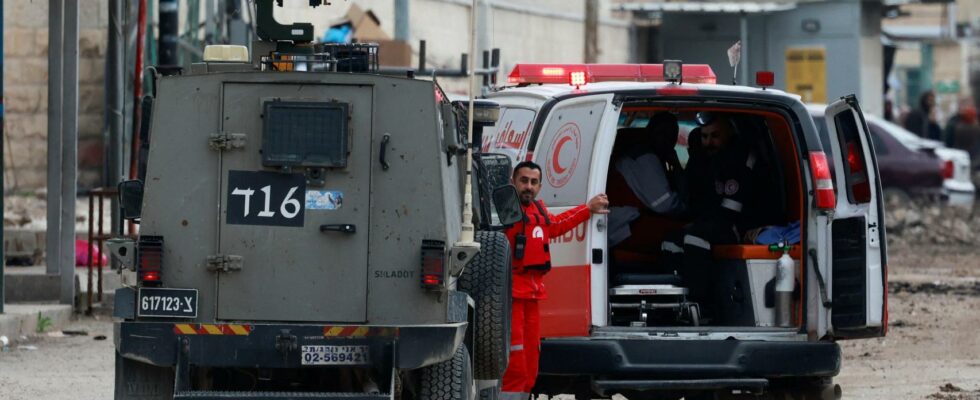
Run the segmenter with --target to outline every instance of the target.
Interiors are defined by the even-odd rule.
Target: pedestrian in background
[[[969,101],[961,102],[956,117],[955,124],[952,129],[953,142],[952,147],[966,151],[970,154],[973,165],[977,164],[980,153],[980,124],[978,121],[977,109]]]
[[[894,110],[894,106],[892,100],[886,99],[884,102],[884,111],[883,115],[884,119],[890,122],[896,122],[895,118],[896,118]]]
[[[920,97],[918,107],[910,112],[904,122],[904,127],[908,130],[923,138],[935,140],[942,140],[942,133],[941,129],[936,121],[936,113],[935,106],[936,102],[935,93],[931,90],[924,92]]]
[[[962,118],[964,110],[967,106],[972,106],[972,99],[967,96],[963,96],[958,99],[957,107],[957,111],[951,115],[943,129],[943,141],[947,147],[956,147],[955,143],[956,141],[956,129],[959,124],[960,118]]]

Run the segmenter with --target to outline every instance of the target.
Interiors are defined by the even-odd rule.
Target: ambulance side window
[[[485,134],[482,145],[482,152],[503,154],[508,156],[514,165],[523,160],[528,139],[532,130],[535,114],[534,110],[523,108],[501,107],[500,116],[496,124],[491,128],[487,129],[489,134]]]
[[[553,109],[534,150],[534,160],[543,168],[542,189],[538,197],[550,206],[572,206],[582,204],[586,201],[593,146],[602,115],[607,103],[603,100],[582,102],[565,106],[560,104]]]

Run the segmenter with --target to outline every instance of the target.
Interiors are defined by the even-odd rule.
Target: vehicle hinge
[[[219,151],[240,148],[244,148],[246,143],[246,135],[242,133],[214,133],[209,135],[208,144],[210,149]]]
[[[207,270],[214,272],[223,272],[240,271],[242,268],[243,257],[236,255],[218,255],[207,256]]]

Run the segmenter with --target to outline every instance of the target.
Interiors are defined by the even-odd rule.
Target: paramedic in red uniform
[[[511,342],[509,363],[503,378],[501,400],[528,400],[537,376],[540,345],[539,314],[538,302],[548,296],[542,278],[551,268],[549,249],[549,238],[561,236],[589,219],[592,214],[608,214],[608,201],[605,194],[599,194],[583,204],[556,216],[549,213],[543,203],[535,199],[541,188],[541,168],[533,162],[525,161],[516,165],[512,175],[512,182],[517,189],[525,216],[523,222],[519,222],[505,231],[512,248],[512,298]]]

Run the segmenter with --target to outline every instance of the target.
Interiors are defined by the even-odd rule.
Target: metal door
[[[831,266],[830,270],[831,322],[835,338],[856,338],[882,335],[887,325],[887,281],[886,248],[880,182],[872,140],[857,99],[851,94],[829,105],[826,110],[827,125],[834,157],[838,201],[831,226]]]
[[[217,319],[233,320],[364,322],[366,317],[370,167],[372,88],[367,86],[226,83],[222,95],[222,138],[212,138],[212,146],[239,141],[238,145],[225,145],[218,168],[220,175],[219,255],[225,259],[212,260],[212,269],[228,268],[218,273]]]

